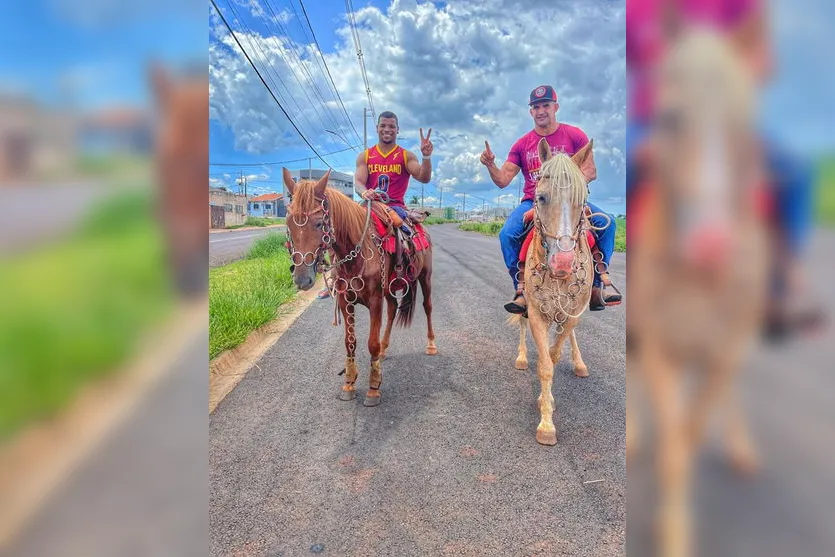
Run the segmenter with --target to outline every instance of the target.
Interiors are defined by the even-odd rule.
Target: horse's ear
[[[538,144],[538,150],[540,162],[544,164],[552,155],[550,146],[547,142],[545,138],[541,138]]]
[[[290,195],[290,197],[294,195],[295,182],[292,177],[290,172],[287,168],[283,167],[282,170],[283,176],[283,180],[286,188]]]
[[[315,193],[320,196],[324,195],[325,189],[327,187],[331,170],[329,169],[325,174],[316,184],[314,188]]]
[[[148,78],[156,103],[160,106],[166,106],[171,86],[171,78],[167,71],[159,62],[154,61],[149,64],[148,70]]]
[[[596,167],[593,156],[593,139],[571,157],[573,161],[583,173],[588,183],[597,178]]]

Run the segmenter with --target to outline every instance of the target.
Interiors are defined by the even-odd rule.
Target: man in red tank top
[[[420,147],[422,158],[419,163],[415,154],[397,145],[396,139],[399,129],[397,116],[393,112],[385,111],[379,114],[377,126],[378,140],[377,144],[360,153],[356,160],[355,189],[363,199],[382,199],[405,221],[407,213],[404,201],[410,177],[427,184],[430,180],[432,171],[431,156],[434,146],[430,140],[431,127],[424,138],[422,127],[420,131]],[[408,227],[400,227],[406,234],[410,234]]]

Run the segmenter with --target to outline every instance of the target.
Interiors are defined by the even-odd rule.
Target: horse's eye
[[[323,228],[323,223],[322,221],[318,221],[314,224],[314,228],[318,230]]]
[[[543,195],[538,195],[537,198],[537,202],[539,203],[543,203],[543,204],[547,202],[546,197]]]

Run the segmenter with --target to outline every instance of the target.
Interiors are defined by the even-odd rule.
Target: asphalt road
[[[384,367],[383,403],[368,409],[361,402],[368,380],[369,355],[360,341],[358,398],[347,403],[337,400],[345,354],[341,329],[331,326],[333,302],[316,301],[220,404],[210,419],[210,555],[529,555],[616,556],[625,553],[625,305],[585,315],[577,334],[591,377],[576,378],[567,359],[557,365],[554,383],[558,445],[549,448],[536,444],[538,380],[535,374],[536,349],[529,340],[531,367],[527,372],[513,369],[519,330],[506,326],[502,304],[511,296],[511,284],[501,262],[498,239],[459,231],[452,225],[430,226],[434,244],[434,319],[439,356],[424,356],[425,320],[420,306],[411,330],[396,329]],[[617,255],[612,267],[616,284],[625,288],[624,257]],[[358,318],[358,338],[367,339],[367,311]]]
[[[281,232],[285,232],[285,226],[256,229],[235,230],[227,232],[209,233],[209,245],[210,267],[214,267],[221,266],[241,258],[245,255],[256,240],[270,233]]]

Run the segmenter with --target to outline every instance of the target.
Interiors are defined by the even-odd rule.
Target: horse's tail
[[[527,322],[527,318],[520,314],[510,314],[508,318],[506,319],[505,324],[512,327],[519,327]]]
[[[406,328],[411,325],[415,307],[415,303],[417,292],[417,282],[409,284],[408,292],[402,298],[398,306],[395,319],[398,326]]]

